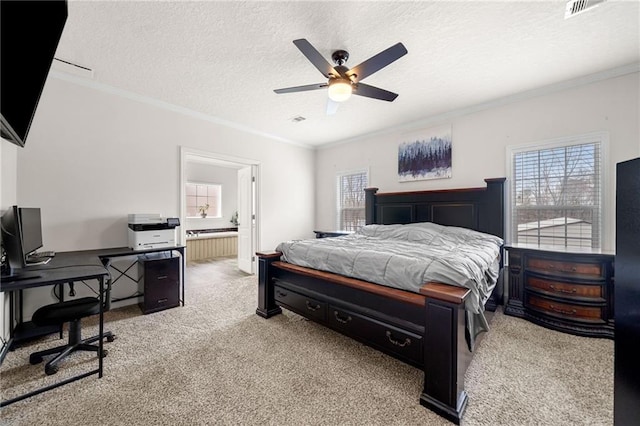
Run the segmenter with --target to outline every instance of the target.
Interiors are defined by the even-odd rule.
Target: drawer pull
[[[550,309],[557,313],[563,314],[566,315],[574,315],[577,313],[575,309],[568,310],[560,308],[557,308],[553,305],[549,305]]]
[[[157,276],[157,280],[160,280],[167,279],[167,275],[163,275],[161,276]]]
[[[561,288],[557,288],[553,285],[549,285],[550,289],[551,289],[554,291],[567,294],[572,294],[577,292],[577,288],[575,288],[575,287],[570,290],[566,290]]]
[[[338,312],[339,311],[334,311],[334,314],[335,318],[339,323],[346,324],[352,320],[352,318],[351,316],[347,316],[346,319],[341,317],[340,316]]]
[[[320,305],[318,304],[317,303],[314,307],[307,299],[306,303],[307,309],[311,311],[318,311],[316,310],[320,309]]]
[[[288,293],[280,291],[281,290],[276,290],[278,296],[282,297],[286,297]]]
[[[389,341],[393,344],[400,347],[404,347],[409,345],[411,344],[411,340],[409,338],[405,338],[405,341],[401,343],[399,340],[395,340],[392,336],[392,335],[391,331],[386,331],[386,335]]]

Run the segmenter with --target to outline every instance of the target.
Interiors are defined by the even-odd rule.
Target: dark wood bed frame
[[[423,370],[425,375],[423,391],[419,403],[459,425],[469,397],[464,390],[464,376],[472,355],[465,340],[465,300],[470,291],[465,288],[431,282],[424,284],[419,294],[282,262],[280,252],[259,252],[259,293],[257,314],[265,318],[280,314],[282,307],[302,315]],[[388,193],[377,193],[377,188],[366,188],[366,224],[402,224],[429,221],[445,225],[466,227],[504,238],[504,178],[485,179],[486,187],[461,189]],[[502,267],[500,279],[485,308],[491,312],[502,299]]]

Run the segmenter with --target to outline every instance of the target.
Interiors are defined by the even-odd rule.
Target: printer
[[[142,250],[176,246],[176,227],[180,225],[179,218],[169,218],[163,219],[162,215],[158,214],[128,214],[128,237],[129,247],[135,250]]]

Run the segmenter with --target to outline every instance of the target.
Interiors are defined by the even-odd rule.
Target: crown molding
[[[531,99],[539,96],[551,94],[577,87],[626,75],[640,72],[640,62],[636,62],[619,67],[561,82],[514,94],[482,103],[431,116],[415,121],[354,137],[324,144],[317,147],[319,150],[332,148],[337,146],[367,139],[378,136],[388,135],[399,131],[406,132],[404,131],[415,130],[441,123],[446,121],[473,113],[501,106],[520,101]]]
[[[309,149],[315,149],[314,146],[291,140],[267,133],[261,132],[241,124],[206,114],[147,96],[142,95],[126,90],[117,88],[109,85],[73,75],[53,69],[51,69],[49,76],[68,82],[128,99],[143,103],[198,119],[238,130],[246,133],[301,147]]]

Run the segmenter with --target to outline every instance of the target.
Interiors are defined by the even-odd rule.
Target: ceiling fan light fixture
[[[333,79],[329,82],[328,95],[331,100],[335,102],[343,102],[347,100],[351,97],[352,91],[352,86],[350,81],[346,79],[337,78]]]

